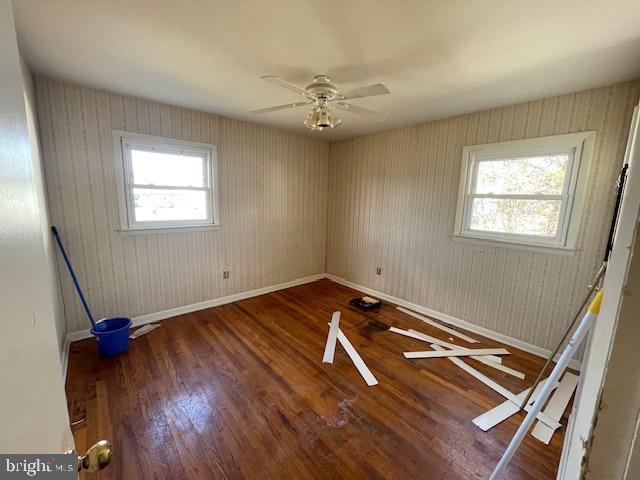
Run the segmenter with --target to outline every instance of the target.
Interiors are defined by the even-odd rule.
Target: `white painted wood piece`
[[[379,383],[375,377],[366,365],[364,361],[349,341],[342,331],[339,328],[337,336],[338,340],[349,356],[368,386],[373,386]]]
[[[521,410],[520,405],[524,400],[531,389],[528,388],[517,395],[518,404],[508,400],[475,418],[472,422],[485,432]],[[537,386],[528,402],[528,406],[534,402],[547,379],[543,379]]]
[[[401,298],[386,294],[352,282],[338,276],[331,274],[324,274],[325,277],[335,282],[356,290],[367,293],[395,305],[399,305],[443,322],[471,333],[480,335],[503,344],[517,348],[545,359],[550,355],[551,351],[546,349],[480,326],[438,311],[409,302]],[[580,370],[582,363],[575,358],[568,367],[575,370]],[[550,250],[548,253],[556,252],[556,250]],[[87,339],[91,336],[88,332]],[[560,356],[556,355],[556,360]]]
[[[468,348],[444,341],[437,338],[412,329],[406,330],[400,329],[392,326],[389,331],[396,333],[429,343],[433,343],[450,349],[459,350],[468,350]],[[501,363],[502,359],[497,356],[490,356],[480,357],[478,359],[482,358],[497,363]]]
[[[566,371],[557,389],[550,399],[543,412],[553,420],[559,421],[567,406],[577,386],[578,380],[578,376]],[[538,421],[530,434],[545,444],[549,444],[555,430]]]
[[[434,343],[448,348],[457,349],[462,349],[467,348],[448,343],[413,330],[408,330],[399,329],[395,327],[391,327],[389,331],[391,332],[400,334],[412,338],[430,343]],[[525,378],[524,373],[518,371],[500,364],[502,360],[499,356],[484,356],[470,357],[490,367],[504,372],[521,379]]]
[[[462,349],[438,351],[421,351],[403,352],[404,358],[413,359],[440,358],[447,357],[473,356],[492,355],[508,355],[509,353],[505,348],[488,348],[486,349]]]
[[[498,393],[514,403],[518,403],[517,396],[507,389],[456,357],[450,357],[447,359]],[[536,418],[553,428],[557,428],[561,425],[557,422],[552,420],[546,415],[541,412],[539,412]],[[443,347],[433,344],[430,346],[435,350],[443,351]],[[525,410],[529,408],[528,406]]]
[[[444,331],[452,335],[470,343],[478,343],[478,340],[472,338],[459,332],[456,330],[448,327],[437,322],[412,311],[398,305],[397,309],[434,327]]]
[[[130,334],[130,339],[134,339],[146,334],[160,327],[162,325],[158,324],[148,324],[139,328]]]
[[[521,379],[526,378],[524,373],[506,366],[502,365],[502,359],[498,356],[486,355],[488,356],[476,356],[470,357],[475,360],[488,366],[504,372]],[[450,344],[446,342],[442,342],[435,338],[421,333],[412,329],[411,328],[408,332],[415,335],[422,340],[453,349],[466,349],[466,347],[462,347],[454,344]],[[430,339],[438,340],[434,342]]]
[[[327,339],[323,356],[322,363],[328,363],[332,364],[334,359],[335,348],[336,344],[339,326],[341,312],[337,311],[332,314],[332,319],[329,325],[329,329]]]

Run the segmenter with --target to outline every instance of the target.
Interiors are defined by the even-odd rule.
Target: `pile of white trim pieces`
[[[538,421],[531,432],[531,436],[548,445],[556,429],[560,426],[559,422],[577,386],[578,376],[567,371],[559,383],[554,384],[554,392],[550,398],[544,411],[542,412],[548,421],[543,421],[537,416]],[[473,423],[484,431],[486,431],[520,411],[521,404],[529,392],[530,388],[517,395],[515,401],[508,400],[474,419]],[[525,409],[527,412],[531,407],[545,383],[546,379],[537,386]]]
[[[428,351],[403,352],[404,357],[410,359],[447,358],[453,363],[507,399],[506,401],[472,420],[482,431],[486,431],[520,411],[522,404],[530,389],[525,390],[517,395],[513,393],[463,361],[458,357],[470,357],[490,367],[510,374],[519,378],[524,379],[523,373],[502,365],[500,355],[509,355],[508,351],[503,348],[468,348],[453,344],[411,329],[407,330],[391,327],[390,332],[399,334],[429,343],[432,350]],[[578,380],[577,375],[567,372],[560,382],[553,387],[555,391],[549,401],[545,409],[536,416],[537,422],[531,433],[534,437],[544,443],[548,445],[555,430],[561,426],[559,422],[576,388]],[[478,341],[442,324],[402,307],[397,307],[397,309],[432,326],[470,343],[478,343]],[[529,411],[546,381],[546,378],[535,389],[524,410]]]
[[[329,330],[322,362],[333,364],[336,342],[338,340],[344,349],[367,384],[369,386],[377,385],[378,381],[369,369],[362,358],[355,349],[339,327],[340,316],[341,312],[337,311],[333,313],[331,322],[329,324]]]

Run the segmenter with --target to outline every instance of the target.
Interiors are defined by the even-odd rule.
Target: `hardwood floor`
[[[358,292],[328,280],[321,281],[165,320],[161,328],[132,341],[128,352],[116,358],[102,359],[97,355],[94,339],[72,344],[66,388],[72,422],[87,418],[73,429],[79,452],[99,439],[110,439],[115,447],[111,466],[89,478],[112,479],[343,479],[458,479],[487,478],[523,417],[519,414],[484,433],[471,420],[505,399],[445,359],[406,360],[402,351],[423,349],[428,344],[385,331],[387,327],[412,328],[448,341],[448,335],[386,305],[377,312],[365,313],[347,305]],[[564,432],[556,432],[549,447],[528,436],[509,467],[505,479],[555,479]],[[334,366],[321,363],[331,312],[342,311],[340,326],[381,384],[368,388],[340,345],[336,347]],[[544,360],[508,346],[511,355],[504,357],[504,364],[527,373],[525,381],[487,367],[472,359],[464,360],[516,393],[530,385]],[[480,341],[479,347],[501,346],[496,342],[471,334]]]

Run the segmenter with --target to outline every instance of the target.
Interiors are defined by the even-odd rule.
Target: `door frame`
[[[603,284],[604,294],[601,309],[592,329],[581,367],[581,377],[568,426],[557,476],[558,480],[578,480],[582,477],[583,465],[590,444],[594,422],[598,409],[602,387],[611,351],[624,289],[626,284],[633,246],[637,236],[640,210],[640,124],[638,118],[638,106],[633,114],[624,160],[629,164],[627,179],[619,215],[615,238]]]

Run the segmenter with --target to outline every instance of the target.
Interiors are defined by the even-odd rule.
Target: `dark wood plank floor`
[[[127,353],[112,359],[99,359],[93,339],[72,344],[66,390],[72,422],[86,418],[73,429],[79,452],[99,439],[111,439],[115,451],[111,466],[92,478],[109,479],[361,479],[486,479],[523,417],[517,415],[486,433],[471,423],[473,418],[505,400],[446,359],[405,360],[402,351],[423,349],[427,344],[385,331],[387,326],[416,329],[447,340],[448,335],[386,305],[377,313],[363,313],[347,305],[358,292],[327,280],[320,281],[162,321],[162,327],[133,341]],[[558,432],[547,447],[529,435],[510,465],[505,479],[555,479],[563,432]],[[332,311],[342,310],[341,327],[381,383],[368,388],[341,347],[337,347],[334,366],[320,363]],[[525,371],[527,379],[523,381],[480,364],[469,358],[467,362],[516,393],[527,387],[544,361],[508,346],[513,354],[504,358],[504,364]],[[472,334],[488,347],[501,344]]]

